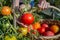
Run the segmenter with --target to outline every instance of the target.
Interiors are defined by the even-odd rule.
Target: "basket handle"
[[[47,7],[52,8],[60,12],[60,9],[54,6],[51,6],[51,5]]]
[[[60,9],[54,6],[48,5],[48,8],[52,8],[60,12]],[[35,8],[30,11],[31,13],[34,12],[40,8],[33,7]],[[41,11],[40,9],[39,11]]]

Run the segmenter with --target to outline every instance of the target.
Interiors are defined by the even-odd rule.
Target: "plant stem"
[[[17,34],[18,34],[15,28],[12,27],[12,25],[11,25],[11,29]]]

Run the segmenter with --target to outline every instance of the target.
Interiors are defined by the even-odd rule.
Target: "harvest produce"
[[[23,34],[23,35],[27,35],[28,30],[29,29],[25,28],[22,27],[17,30]]]
[[[54,33],[50,31],[48,31],[44,33],[44,36],[54,36]]]
[[[51,31],[55,33],[57,33],[59,30],[59,26],[55,25],[52,25],[51,27]]]
[[[60,6],[60,1],[59,3],[60,0],[55,1],[57,0],[0,0],[0,40],[42,40],[40,39],[45,40],[60,40],[59,36],[60,38],[60,8],[59,10]]]
[[[31,13],[27,12],[28,13],[24,13],[21,17],[21,22],[28,25],[33,23],[34,21],[34,17]]]
[[[6,6],[3,6],[1,11],[2,15],[6,15],[6,16],[11,14],[11,10],[12,11],[10,7]]]
[[[59,31],[60,28],[58,22],[59,24],[59,21],[49,20],[50,21],[44,20],[40,23],[42,23],[41,26],[42,27],[37,30],[41,35],[46,36],[53,36],[57,34],[59,34],[60,29]]]
[[[38,31],[40,34],[45,32],[45,28],[43,27],[42,27],[38,29]]]
[[[4,40],[16,40],[18,39],[14,36],[11,37],[7,35],[7,37],[6,35]]]
[[[33,24],[31,25],[35,28],[34,29],[38,30],[36,29],[41,28],[41,24],[38,22],[36,22]]]
[[[42,24],[42,27],[47,28],[48,28],[48,24]]]

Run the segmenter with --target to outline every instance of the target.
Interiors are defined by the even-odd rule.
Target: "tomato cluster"
[[[33,30],[35,31],[31,33],[36,34],[35,30],[39,32],[38,33],[42,34],[40,35],[49,36],[53,36],[57,33],[59,32],[59,26],[54,24],[55,25],[49,25],[53,23],[48,24],[50,23],[46,23],[42,22],[44,23],[37,22],[33,23],[34,21],[34,17],[31,13],[27,12],[25,12],[20,18],[20,20],[23,24],[28,25],[27,29],[29,33],[32,29]],[[29,26],[30,25],[32,26]]]
[[[45,2],[47,1],[44,2],[44,3],[43,2],[41,2],[42,4],[40,5],[40,3],[38,1],[40,0],[25,0],[23,1],[23,0],[20,0],[20,1],[19,0],[14,0],[14,1],[13,0],[0,0],[0,3],[1,5],[0,5],[0,40],[40,40],[38,39],[39,36],[45,36],[46,37],[46,36],[49,36],[50,37],[51,36],[57,35],[60,34],[60,23],[55,21],[57,23],[54,23],[54,21],[51,21],[49,19],[47,21],[44,22],[43,19],[42,22],[38,21],[40,18],[44,18],[48,16],[45,16],[45,14],[42,13],[42,14],[38,14],[38,13],[41,13],[41,12],[38,11],[41,11],[47,8],[48,5],[46,5],[47,6],[43,5],[45,3],[46,4]],[[14,10],[12,10],[12,6]],[[48,18],[52,18],[49,16]],[[15,6],[15,8],[13,6]],[[42,7],[40,7],[41,5]],[[49,10],[48,12],[50,12]],[[14,15],[13,13],[15,13]],[[49,22],[47,22],[49,20]],[[24,27],[27,26],[27,27]],[[12,4],[12,3],[14,3]],[[44,7],[45,6],[45,8]],[[57,8],[57,9],[59,9]],[[41,15],[43,15],[41,16]],[[15,18],[15,17],[17,17]],[[19,22],[17,23],[17,22]],[[13,23],[15,23],[13,24]],[[12,1],[13,1],[13,2]],[[55,2],[54,2],[55,3]],[[38,3],[39,3],[39,4]],[[48,3],[47,4],[48,4]],[[18,4],[18,5],[17,4]],[[38,4],[38,5],[37,5]],[[55,8],[55,7],[54,7]],[[49,9],[50,10],[50,9]],[[46,11],[47,12],[47,11]],[[52,11],[51,11],[52,12]],[[56,12],[56,11],[55,11]],[[58,18],[57,18],[58,19]],[[19,24],[18,24],[19,23]],[[16,24],[16,25],[15,25]],[[22,25],[21,25],[22,24]],[[36,39],[35,39],[36,38]]]
[[[59,30],[60,28],[59,25],[57,23],[55,24],[54,21],[53,22],[52,21],[50,23],[48,21],[45,21],[45,22],[41,23],[41,28],[38,28],[38,30],[37,30],[41,35],[43,35],[43,36],[53,36],[60,33],[59,32],[60,30]],[[50,21],[50,20],[49,20]],[[52,22],[52,23],[51,23]],[[53,23],[53,24],[52,23]]]
[[[28,33],[32,32],[30,31],[33,30],[32,34],[36,34],[36,31],[43,36],[53,36],[59,33],[60,29],[59,25],[53,23],[53,26],[52,24],[51,26],[52,23],[48,23],[44,22],[43,23],[39,22],[34,22],[35,19],[34,18],[33,14],[29,12],[25,12],[20,16],[18,21],[24,23],[22,24],[29,26],[27,27],[20,27],[17,29],[19,33],[20,33],[24,36],[28,35],[26,34]],[[2,15],[7,16],[11,14],[11,8],[7,6],[3,6],[5,7],[2,7],[1,12]],[[17,40],[17,38],[15,36],[9,37],[10,36],[5,36],[5,40]],[[8,26],[9,26],[9,24],[5,24]]]

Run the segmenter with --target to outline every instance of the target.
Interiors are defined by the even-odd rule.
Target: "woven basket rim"
[[[53,36],[39,36],[39,38],[51,39],[52,38],[59,38],[60,36],[60,34]]]

